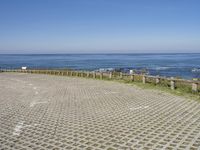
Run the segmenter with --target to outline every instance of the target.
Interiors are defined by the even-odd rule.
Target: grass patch
[[[160,84],[156,85],[152,83],[148,83],[144,84],[140,82],[135,82],[120,80],[113,80],[121,83],[125,83],[130,85],[134,85],[139,87],[143,89],[151,89],[160,91],[169,93],[177,96],[181,96],[186,98],[196,100],[200,102],[200,93],[193,93],[191,92],[191,88],[187,87],[180,88],[180,87],[174,90],[171,90],[170,87],[165,86],[162,84]]]

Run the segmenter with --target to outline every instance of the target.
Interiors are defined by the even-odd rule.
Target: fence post
[[[87,78],[89,78],[90,72],[87,72]]]
[[[143,74],[142,79],[143,84],[147,83],[146,82],[146,76],[144,75]]]
[[[93,72],[93,78],[96,78],[96,74],[97,73]]]
[[[76,72],[76,77],[80,76],[79,75],[79,72],[77,70]]]
[[[160,78],[158,77],[156,77],[156,84],[159,84],[160,82]]]
[[[109,79],[112,79],[112,72],[110,72],[109,75]]]
[[[192,91],[194,92],[198,92],[198,83],[192,83]]]
[[[124,73],[120,72],[120,79],[123,79],[123,74]]]
[[[100,79],[103,79],[103,72],[100,72]]]
[[[131,81],[134,81],[134,76],[135,75],[131,74]]]
[[[171,84],[171,90],[174,90],[175,88],[175,81],[173,77],[171,77],[170,86]]]

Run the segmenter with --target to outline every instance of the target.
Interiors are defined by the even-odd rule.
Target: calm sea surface
[[[127,70],[130,69],[147,69],[151,75],[172,76],[180,76],[184,78],[200,78],[200,53],[196,54],[42,54],[34,55],[36,54],[28,55],[0,55],[0,68],[2,69],[21,68],[22,66],[26,66],[30,68],[56,69],[67,68],[86,70],[96,70],[102,68],[114,68]]]

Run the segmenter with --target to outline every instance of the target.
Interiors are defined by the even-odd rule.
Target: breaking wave
[[[192,72],[200,72],[200,68],[194,68],[193,67]]]

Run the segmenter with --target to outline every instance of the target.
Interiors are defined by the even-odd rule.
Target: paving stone
[[[147,90],[126,84],[109,81],[103,81],[90,79],[48,75],[36,74],[12,73],[0,73],[0,149],[16,149],[21,150],[30,149],[45,150],[50,149],[54,150],[63,149],[72,149],[70,150],[81,149],[92,150],[94,149],[99,150],[103,149],[112,150],[118,149],[123,150],[139,150],[165,149],[190,150],[188,149],[196,150],[200,149],[200,102],[183,98],[166,93],[154,90]]]

